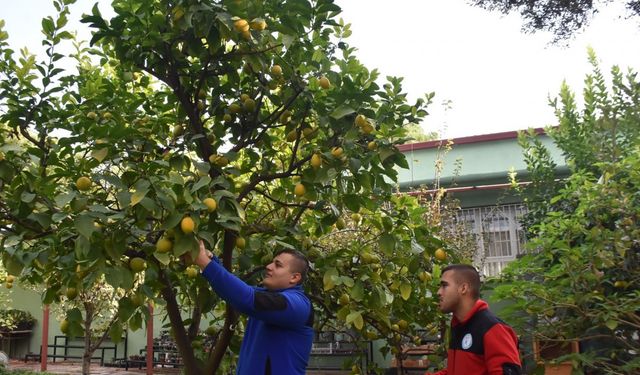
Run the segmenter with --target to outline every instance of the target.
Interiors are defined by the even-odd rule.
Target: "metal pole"
[[[150,302],[148,306],[149,312],[149,318],[147,322],[147,341],[146,362],[146,375],[153,375],[153,315],[153,306]]]
[[[41,355],[41,371],[46,371],[47,369],[48,340],[49,326],[49,305],[44,305],[43,310],[43,320],[41,350],[40,357]]]

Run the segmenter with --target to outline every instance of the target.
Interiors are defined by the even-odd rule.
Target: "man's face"
[[[263,282],[264,287],[270,290],[275,290],[288,288],[294,286],[300,281],[301,275],[299,272],[295,272],[290,268],[295,259],[293,255],[286,253],[281,253],[275,257],[271,263],[266,266]]]
[[[442,312],[446,313],[450,313],[455,311],[458,305],[461,298],[460,285],[455,281],[454,277],[454,271],[449,270],[443,273],[441,277],[441,282],[437,294],[439,298],[439,308]]]

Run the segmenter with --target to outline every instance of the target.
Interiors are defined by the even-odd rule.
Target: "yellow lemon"
[[[265,20],[261,18],[254,18],[250,23],[251,30],[252,29],[257,31],[261,31],[266,29],[267,25]]]
[[[235,246],[240,249],[244,249],[246,246],[246,240],[242,237],[240,236],[236,238],[235,242]]]
[[[329,89],[331,86],[331,84],[328,78],[324,76],[322,76],[319,80],[319,84],[321,88],[325,89]]]
[[[171,251],[173,245],[171,241],[168,239],[163,237],[158,240],[156,244],[156,251],[159,253],[166,253],[170,251]]]
[[[322,165],[322,157],[318,154],[314,154],[311,158],[310,163],[312,167],[317,169],[318,168]]]
[[[435,251],[434,255],[436,259],[440,261],[444,261],[446,259],[447,255],[445,251],[441,248],[439,248]]]
[[[217,208],[217,202],[212,198],[207,198],[203,200],[203,203],[207,206],[208,212],[214,212]]]
[[[83,191],[89,190],[92,184],[91,180],[87,177],[85,176],[81,176],[83,177],[78,178],[76,182],[76,186],[78,190]]]
[[[280,65],[274,65],[273,67],[272,65],[270,72],[271,70],[271,75],[276,76],[281,76],[282,74],[282,69]]]
[[[180,224],[182,232],[186,234],[188,234],[192,233],[195,229],[195,223],[191,217],[187,216],[182,219]]]
[[[334,147],[331,151],[331,155],[337,158],[338,158],[343,155],[343,151],[342,147]]]
[[[304,185],[301,183],[297,183],[294,189],[294,194],[299,197],[301,197],[306,194],[306,189]]]
[[[131,270],[135,273],[138,273],[146,269],[146,262],[143,258],[137,257],[133,257],[129,262],[129,266]]]
[[[239,32],[245,32],[249,30],[250,26],[247,20],[243,19],[239,19],[234,22],[234,28]]]

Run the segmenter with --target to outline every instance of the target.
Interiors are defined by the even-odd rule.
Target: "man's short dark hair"
[[[453,264],[446,267],[442,270],[442,274],[448,271],[453,271],[455,281],[459,284],[467,282],[470,288],[471,295],[474,299],[478,299],[480,296],[480,290],[481,284],[479,272],[477,270],[474,266],[466,264]]]
[[[284,253],[292,255],[294,259],[291,265],[291,269],[293,272],[297,272],[301,274],[301,281],[297,284],[302,284],[306,280],[309,269],[309,262],[305,255],[298,250],[290,249],[284,249],[277,252],[276,256]]]

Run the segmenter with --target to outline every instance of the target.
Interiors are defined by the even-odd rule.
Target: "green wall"
[[[475,143],[453,144],[452,149],[447,153],[443,153],[437,148],[426,148],[404,151],[410,169],[398,169],[400,187],[404,190],[426,184],[427,186],[432,185],[435,179],[435,167],[437,159],[443,159],[443,168],[440,178],[440,183],[449,184],[454,178],[460,187],[476,184],[508,183],[508,172],[513,169],[521,175],[526,173],[526,165],[523,158],[523,152],[516,138],[491,141],[484,141]],[[548,136],[542,134],[539,139],[551,151],[554,161],[560,166],[564,166],[564,160],[560,151]],[[461,169],[456,177],[456,161],[461,163]]]
[[[11,346],[11,353],[7,347],[3,349],[7,354],[11,354],[13,358],[23,359],[25,354],[30,353],[39,353],[42,340],[43,307],[40,293],[30,290],[22,288],[19,282],[16,282],[8,294],[10,303],[8,308],[23,310],[28,311],[37,319],[30,338],[12,341]],[[137,331],[129,331],[127,339],[127,357],[135,354],[139,354],[140,349],[146,348],[146,326]],[[48,339],[49,344],[53,344],[55,336],[62,336],[59,323],[65,317],[57,315],[56,310],[53,306],[50,310]],[[159,337],[163,326],[162,315],[163,309],[157,308],[154,312],[154,337]],[[125,357],[125,348],[124,342],[120,342],[117,346],[117,355],[120,359]],[[113,356],[112,349],[105,351],[105,361],[110,363]],[[69,355],[80,355],[81,350],[77,349],[68,352]],[[49,348],[49,353],[53,354],[53,348]],[[62,353],[60,348],[57,353]],[[62,344],[61,339],[57,343]],[[105,345],[111,345],[110,342]]]

